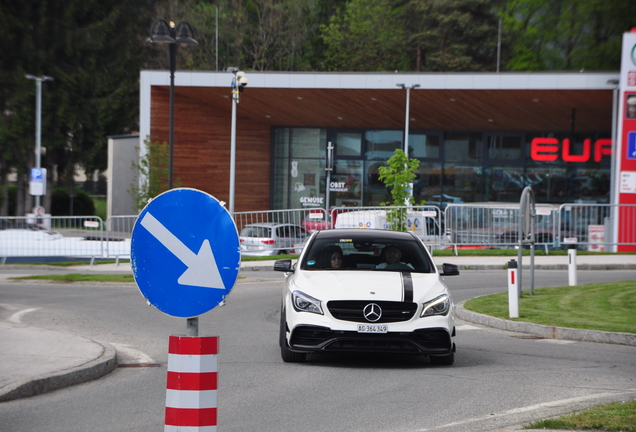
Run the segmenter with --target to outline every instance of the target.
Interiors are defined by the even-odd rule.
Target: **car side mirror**
[[[283,259],[281,260],[276,260],[274,264],[274,271],[291,272],[293,272],[292,265],[292,260],[290,259]]]
[[[443,263],[442,266],[442,270],[441,276],[453,276],[458,275],[460,274],[458,266],[453,264],[447,263]]]

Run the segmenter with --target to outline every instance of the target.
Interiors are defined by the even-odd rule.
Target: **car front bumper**
[[[446,355],[454,352],[453,334],[445,328],[427,328],[417,329],[411,332],[391,332],[380,334],[359,333],[354,331],[333,330],[326,327],[307,325],[300,325],[293,329],[289,342],[290,349],[294,351],[311,352],[381,352],[409,354],[440,355]]]

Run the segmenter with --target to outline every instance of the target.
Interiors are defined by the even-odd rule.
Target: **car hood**
[[[330,300],[366,300],[389,301],[403,301],[404,296],[403,277],[402,272],[386,271],[296,271],[291,281],[290,290],[299,290],[317,299],[325,301]],[[410,273],[413,286],[413,302],[420,302],[430,300],[447,291],[446,287],[437,274]]]

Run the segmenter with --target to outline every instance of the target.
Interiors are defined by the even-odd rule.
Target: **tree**
[[[106,137],[136,129],[137,123],[139,70],[152,53],[151,48],[144,42],[147,35],[153,3],[142,0],[25,0],[17,3],[9,0],[1,0],[0,47],[3,54],[0,59],[2,116],[0,114],[0,154],[7,162],[0,175],[5,182],[8,169],[13,166],[18,172],[18,214],[24,214],[27,188],[25,186],[27,169],[33,165],[34,156],[35,88],[33,81],[25,80],[25,74],[52,76],[55,81],[43,84],[42,101],[42,146],[46,151],[42,158],[42,164],[51,174],[55,165],[59,172],[72,174],[74,165],[79,163],[90,176],[94,170],[104,170],[106,166]]]
[[[412,0],[406,5],[411,27],[410,43],[414,46],[419,58],[417,65],[421,62],[422,69],[430,71],[487,71],[496,69],[496,57],[498,18],[495,13],[496,0]]]
[[[134,177],[133,182],[128,192],[135,203],[136,210],[140,211],[154,198],[168,189],[168,183],[169,169],[168,165],[169,159],[169,147],[167,142],[161,143],[157,142],[152,145],[148,139],[143,143],[146,147],[145,156],[140,159],[139,163],[133,163],[132,169],[140,174]],[[174,187],[180,187],[180,180],[176,178]]]
[[[392,203],[382,203],[382,205],[390,205],[396,207],[387,211],[387,220],[391,225],[391,230],[406,231],[407,209],[403,206],[410,206],[414,204],[414,198],[411,193],[412,183],[416,176],[415,172],[419,166],[419,160],[407,157],[404,151],[400,149],[396,149],[393,156],[387,160],[387,166],[382,166],[378,168],[379,178],[390,190],[393,201]]]
[[[408,59],[406,55],[406,36],[404,30],[403,14],[402,9],[395,0],[352,0],[345,5],[342,13],[333,15],[328,25],[321,26],[322,38],[326,46],[324,63],[326,70],[337,71],[373,71],[408,70]]]
[[[636,14],[636,3],[619,0],[556,0],[548,2],[544,0],[511,0],[506,3],[503,9],[504,29],[512,39],[512,52],[506,68],[512,70],[618,70],[620,65],[622,34],[630,29],[634,23],[633,18]]]

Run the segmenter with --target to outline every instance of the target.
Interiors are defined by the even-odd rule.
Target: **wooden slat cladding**
[[[351,89],[252,88],[248,85],[237,108],[237,142],[235,211],[249,211],[269,209],[270,200],[271,126],[402,129],[404,125],[406,92],[399,88],[387,90]],[[572,111],[576,109],[575,132],[611,132],[612,90],[428,90],[416,89],[411,91],[410,127],[412,132],[419,130],[457,130],[570,132]],[[181,186],[201,189],[226,202],[229,198],[230,143],[232,106],[229,87],[199,87],[177,86],[175,90],[175,146],[174,177],[181,180]],[[169,122],[169,86],[153,86],[151,93],[151,132],[153,140],[167,141]]]
[[[200,98],[192,99],[178,89],[175,93],[174,146],[174,184],[198,189],[204,191],[225,202],[229,200],[231,128],[231,106],[229,99],[217,98],[217,104],[224,103],[225,111]],[[270,125],[251,121],[240,114],[242,107],[239,103],[237,118],[237,145],[235,191],[235,211],[262,210],[269,208],[270,149]],[[169,92],[167,87],[152,87],[151,124],[152,141],[168,142],[169,132]]]
[[[428,90],[416,89],[411,91],[410,127],[414,129],[440,130],[553,131],[569,131],[572,108],[576,110],[576,130],[580,132],[611,131],[612,89],[604,90]],[[389,90],[347,89],[328,89],[252,88],[248,86],[239,107],[239,114],[253,121],[279,126],[320,127],[354,127],[399,129],[404,128],[406,92],[398,88]],[[178,88],[193,99],[204,101],[226,101],[211,104],[211,109],[217,111],[215,115],[229,115],[231,108],[229,101],[229,88],[191,88]]]

